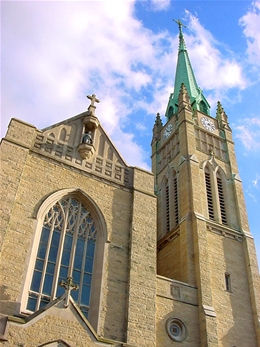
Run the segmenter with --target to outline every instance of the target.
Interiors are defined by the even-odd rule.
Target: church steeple
[[[182,83],[184,83],[186,89],[190,98],[191,104],[193,110],[199,110],[204,113],[208,115],[210,114],[210,106],[203,94],[201,89],[198,87],[192,67],[190,61],[183,34],[182,27],[185,27],[180,20],[174,21],[178,24],[179,28],[179,41],[178,58],[175,77],[174,90],[170,95],[170,96],[166,112],[166,116],[168,120],[178,111],[178,98]]]

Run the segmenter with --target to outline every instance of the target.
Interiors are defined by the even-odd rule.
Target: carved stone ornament
[[[83,160],[85,159],[89,159],[94,153],[94,149],[92,144],[84,143],[82,143],[78,145],[78,150],[80,155]]]
[[[83,124],[87,125],[89,129],[97,129],[100,123],[97,117],[91,113],[87,115],[86,115],[83,120]],[[87,112],[89,112],[88,110]]]

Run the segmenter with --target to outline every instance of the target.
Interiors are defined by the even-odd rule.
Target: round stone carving
[[[169,336],[172,340],[180,342],[184,340],[186,338],[187,332],[185,325],[182,321],[177,318],[169,318],[166,323],[166,330]]]

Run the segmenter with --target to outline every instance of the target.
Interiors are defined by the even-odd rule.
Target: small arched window
[[[231,279],[230,274],[226,272],[225,275],[225,290],[231,292]]]
[[[202,112],[206,114],[208,113],[207,106],[206,104],[202,99],[199,104],[200,110]]]
[[[173,108],[174,107],[170,106],[168,112],[168,119],[172,118],[173,114]]]
[[[27,305],[27,309],[31,311],[35,311],[42,307],[55,298],[63,294],[64,290],[59,284],[61,281],[65,281],[67,277],[72,277],[74,283],[78,285],[79,289],[71,292],[72,297],[78,304],[85,316],[88,317],[90,302],[92,276],[95,248],[97,236],[97,230],[93,219],[88,209],[76,198],[67,196],[56,202],[49,210],[44,217],[40,240],[37,253],[29,294]]]

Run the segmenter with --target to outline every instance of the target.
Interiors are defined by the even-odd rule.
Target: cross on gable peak
[[[98,98],[97,99],[95,94],[90,95],[92,96],[88,95],[87,94],[87,98],[91,100],[91,105],[89,106],[94,106],[95,101],[97,103],[101,102],[100,101]]]

